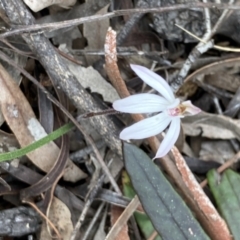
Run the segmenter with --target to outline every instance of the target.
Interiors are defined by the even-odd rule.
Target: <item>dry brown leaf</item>
[[[47,135],[45,131],[36,118],[28,102],[23,94],[17,85],[10,76],[0,64],[0,107],[4,117],[9,126],[16,137],[19,143],[22,147],[26,146],[43,137]],[[54,142],[51,142],[35,150],[27,155],[30,160],[38,167],[45,172],[47,172],[50,170],[57,158],[59,153],[59,149]],[[64,175],[64,180],[74,182],[81,179],[86,177],[86,174],[79,169],[71,160],[69,160]]]
[[[122,214],[124,210],[124,209],[118,206],[112,205],[111,208],[111,224],[112,226],[116,223],[118,219]],[[115,239],[116,240],[130,240],[128,233],[128,225],[125,223],[124,223],[122,228]]]
[[[68,62],[68,66],[70,71],[73,73],[84,88],[90,88],[92,92],[96,92],[100,94],[101,94],[105,101],[112,102],[119,99],[119,96],[117,92],[112,86],[113,85],[109,84],[92,66],[86,68],[80,66],[73,63]]]
[[[103,49],[104,44],[105,42],[105,38],[109,25],[109,19],[105,19],[97,22],[92,22],[84,23],[83,26],[83,34],[86,39],[87,39],[88,45],[85,49],[86,50],[96,50]],[[93,63],[99,59],[99,56],[86,56],[86,60],[87,58],[88,65],[92,65]],[[108,10],[109,4],[108,4],[96,13],[96,15],[99,15],[106,14]]]
[[[201,136],[213,139],[231,139],[236,138],[240,141],[240,120],[234,120],[228,117],[221,115],[212,114],[204,112],[201,112],[201,113],[194,116],[188,117],[186,117],[182,119],[182,124],[185,134],[189,136],[197,136],[201,135]]]
[[[213,140],[209,140],[211,141],[203,141],[201,145],[201,149],[199,155],[200,159],[207,161],[215,161],[221,164],[225,163],[226,161],[234,156],[235,152],[230,142],[226,140],[217,140],[219,141]]]
[[[229,90],[227,91],[235,92],[238,88],[240,85],[240,80],[237,74],[233,75],[226,69],[226,71],[219,71],[213,74],[206,75],[204,79],[204,83],[206,83],[222,89]]]
[[[137,209],[140,204],[139,198],[136,194],[134,197],[125,209],[123,209],[121,213],[118,217],[119,218],[114,219],[115,222],[114,225],[112,220],[112,225],[113,225],[106,237],[105,240],[112,240],[117,238],[123,227],[124,229],[125,225],[129,219],[132,215],[135,210]],[[123,235],[127,240],[129,237],[130,236],[125,236],[127,235],[123,233],[122,237]]]
[[[63,237],[63,240],[69,240],[71,235],[71,233],[73,230],[73,225],[71,219],[71,214],[69,210],[65,204],[58,199],[54,197],[50,208],[49,216],[48,216],[51,221],[57,229],[62,237]],[[45,221],[42,225],[40,236],[40,240],[50,240],[54,239],[50,236],[49,232],[49,229]]]
[[[186,156],[191,157],[196,157],[196,155],[192,149],[190,147],[186,141],[185,140],[184,145],[181,152],[185,154]]]
[[[184,81],[184,85],[189,83],[195,80],[198,80],[201,84],[201,82],[209,84],[219,88],[228,90],[234,92],[235,92],[240,85],[240,82],[238,76],[237,76],[239,72],[239,64],[240,58],[238,57],[236,58],[222,59],[199,68],[188,76],[186,78]],[[188,86],[191,87],[191,85]]]
[[[5,49],[0,50],[7,55],[19,66],[23,68],[26,67],[26,63],[28,58],[27,57],[20,54],[11,50],[12,49],[8,50],[7,48]],[[4,61],[1,61],[1,58],[0,61],[3,66],[9,74],[14,80],[18,84],[20,84],[22,79],[22,78],[21,74],[19,70],[15,68],[11,65]],[[3,115],[2,117],[1,109],[0,111],[0,124],[1,126],[4,122],[5,121]],[[18,43],[20,44],[21,40],[17,39]]]
[[[37,12],[43,9],[52,5],[56,4],[64,8],[68,8],[72,6],[76,3],[76,0],[47,0],[49,1],[43,0],[24,0],[25,4],[30,8],[31,8],[32,11]]]

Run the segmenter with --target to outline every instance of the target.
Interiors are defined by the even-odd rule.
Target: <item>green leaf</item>
[[[240,182],[240,175],[229,169],[228,169],[221,176],[214,170],[209,171],[207,175],[208,183],[212,192],[216,202],[219,210],[226,221],[232,234],[233,234],[235,240],[240,239]]]
[[[145,238],[147,239],[154,233],[155,229],[152,224],[152,223],[147,215],[143,213],[136,212],[135,211],[134,216],[139,227]],[[128,175],[125,171],[122,173],[123,191],[124,195],[132,199],[136,194],[133,188]],[[161,236],[157,236],[153,239],[156,240],[161,240]]]
[[[146,213],[149,217],[156,230],[164,240],[184,240],[188,239],[201,240],[209,239],[184,202],[175,191],[159,169],[145,153],[135,146],[127,143],[124,143],[123,147],[125,164],[126,169],[131,179],[132,184],[139,198]]]

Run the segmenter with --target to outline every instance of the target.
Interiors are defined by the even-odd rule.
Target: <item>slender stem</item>
[[[56,139],[74,129],[75,126],[71,123],[68,123],[59,128],[51,133],[35,142],[20,149],[10,152],[0,154],[0,162],[6,161],[21,157],[48,143]]]

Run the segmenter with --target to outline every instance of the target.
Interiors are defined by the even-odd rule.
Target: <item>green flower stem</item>
[[[20,149],[10,152],[8,152],[0,154],[0,162],[6,161],[18,158],[23,156],[48,143],[60,137],[65,134],[74,129],[75,126],[71,123],[67,123],[69,124],[66,124],[54,131],[49,134],[45,137],[42,138],[35,142]]]

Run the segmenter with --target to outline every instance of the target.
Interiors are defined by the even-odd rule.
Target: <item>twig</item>
[[[111,204],[114,205],[124,208],[130,203],[131,199],[120,195],[116,193],[111,191],[111,190],[104,189],[102,188],[98,193],[96,197],[96,200],[100,200]],[[144,213],[144,211],[142,207],[142,205],[139,205],[136,211],[141,212],[139,213]]]
[[[147,240],[154,240],[157,236],[158,234],[155,230]]]
[[[86,202],[82,211],[71,235],[71,236],[70,240],[75,240],[78,234],[84,220],[90,207],[98,192],[98,191],[102,184],[105,178],[105,174],[101,174],[103,175],[98,179],[96,184],[91,188],[87,194],[86,201]],[[110,166],[110,163],[109,164]]]
[[[222,172],[233,165],[235,163],[238,161],[239,161],[240,157],[240,150],[238,153],[228,160],[216,170],[218,171],[216,172],[220,173]],[[208,181],[207,183],[207,179],[206,179],[200,183],[200,186],[203,188],[207,185]]]
[[[117,45],[122,45],[122,44],[124,41],[126,39],[133,28],[138,22],[142,17],[145,14],[143,13],[136,13],[134,14],[133,14],[121,30],[118,34],[117,37]],[[146,1],[140,0],[138,0],[137,4],[137,8],[143,8],[143,9],[149,6],[149,5]]]
[[[221,114],[223,114],[219,101],[219,99],[215,96],[213,96],[213,101],[215,105],[215,109],[216,108],[218,113]]]
[[[138,198],[136,194],[135,196],[130,203],[125,209],[122,214],[115,223],[109,232],[105,239],[106,240],[111,240],[116,239],[116,237],[124,225],[128,220],[136,209],[140,203]]]
[[[24,26],[19,27],[13,30],[10,30],[4,33],[0,34],[0,39],[3,38],[24,33],[29,33],[39,31],[52,30],[75,26],[81,24],[88,22],[98,21],[109,18],[126,15],[137,13],[152,13],[156,12],[160,13],[179,10],[183,9],[200,8],[221,9],[236,10],[240,9],[240,5],[235,5],[210,3],[194,2],[195,3],[180,4],[176,4],[176,5],[158,8],[136,9],[119,10],[109,13],[101,15],[90,16],[71,20],[56,22],[58,23],[35,24]]]
[[[62,239],[62,237],[59,232],[49,218],[46,217],[34,203],[26,200],[22,200],[22,202],[27,204],[31,206],[34,210],[36,210],[43,219],[49,224],[56,234],[58,238],[58,239]]]
[[[210,41],[211,31],[211,25],[210,10],[208,8],[204,8],[205,22],[206,27],[206,31],[203,37],[203,39],[206,43],[209,39]],[[202,44],[199,43],[199,44],[200,45],[195,48],[201,47]],[[204,3],[207,3],[207,0],[203,0]]]
[[[159,56],[169,53],[166,51],[151,51],[147,52],[143,51],[140,51],[136,49],[130,49],[118,47],[117,50],[118,50],[117,55],[120,56],[130,56],[134,55],[145,56],[143,55],[150,56]],[[105,55],[105,51],[100,49],[101,50],[72,50],[71,52],[75,55],[96,55],[98,56]]]
[[[230,93],[225,90],[220,89],[211,85],[210,85],[198,80],[193,81],[206,91],[210,93],[215,94],[221,97],[228,98],[233,98],[233,94]]]
[[[219,30],[219,28],[223,21],[229,13],[230,13],[232,12],[228,9],[224,9],[223,13],[222,13],[217,22],[213,28],[211,32],[211,35],[208,37],[211,38],[216,32],[218,28]],[[229,0],[229,3],[227,4],[231,5],[236,1],[234,0]]]
[[[185,184],[187,185],[191,192],[194,199],[197,203],[200,209],[203,213],[205,215],[206,221],[201,222],[207,230],[207,232],[213,240],[231,240],[232,238],[228,228],[224,220],[222,219],[217,211],[209,199],[203,191],[199,184],[188,167],[185,161],[175,146],[172,150],[174,154],[176,162],[176,164],[179,170],[180,171]]]
[[[82,240],[86,240],[88,237],[88,236],[92,230],[92,229],[98,218],[103,209],[106,204],[103,201],[98,208],[87,229],[85,232],[84,236],[80,239]],[[106,212],[103,217],[104,218],[106,218],[106,213],[108,212]]]
[[[206,29],[205,36],[202,38],[204,39],[211,34],[211,20],[210,13],[210,9],[206,8],[204,8],[205,20]],[[207,3],[207,0],[203,0],[203,3]]]
[[[31,56],[32,52],[22,51],[21,50],[17,48],[8,41],[5,39],[1,39],[1,43],[2,42],[8,46],[9,48],[7,49],[12,49],[10,50],[14,51],[20,55],[27,56],[28,58],[30,54]]]
[[[234,57],[236,58],[231,58],[225,59],[211,63],[198,69],[194,72],[187,76],[187,77],[185,80],[185,82],[192,81],[198,77],[199,76],[210,74],[213,72],[215,72],[219,71],[225,67],[232,67],[237,65],[235,64],[239,64],[240,60],[240,57]]]
[[[117,64],[116,43],[116,32],[109,28],[109,29],[106,36],[105,49],[106,70],[109,77],[113,85],[116,89],[121,98],[124,98],[130,96],[130,94],[120,74]],[[153,150],[157,150],[158,146],[156,145],[159,144],[159,143],[157,139],[153,137],[149,138],[148,139],[149,143]],[[140,114],[133,114],[132,117],[136,122],[143,120],[145,118]]]
[[[234,52],[238,53],[240,52],[240,48],[237,48],[225,47],[217,45],[213,45],[212,47],[219,50],[230,52]],[[198,40],[199,41],[201,42],[199,43],[207,44],[208,42],[203,39],[200,38],[195,35],[182,27],[177,24],[174,24],[178,27],[190,35],[194,38]]]
[[[78,151],[74,152],[70,154],[70,159],[73,161],[77,163],[79,163],[83,162],[82,158],[84,157],[92,152],[93,152],[93,150],[92,146],[88,146]],[[99,141],[95,143],[95,144],[98,149],[104,146],[106,144],[101,140],[99,140]]]
[[[206,44],[203,44],[200,42],[197,47],[194,48],[183,65],[183,66],[180,71],[179,74],[175,80],[171,82],[171,86],[174,91],[177,92],[178,90],[182,85],[184,80],[192,66],[196,59],[209,49],[213,47],[213,43],[214,42],[210,41]]]

